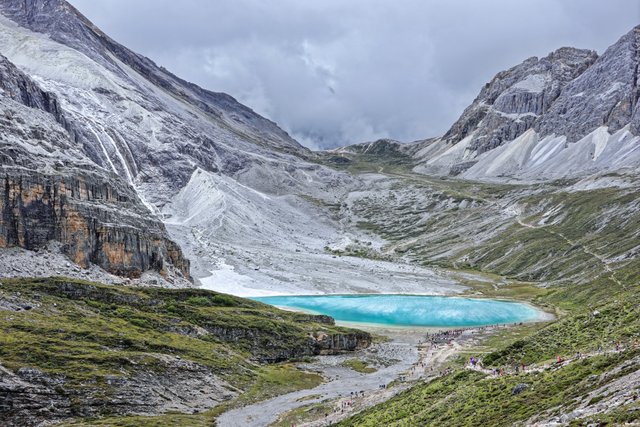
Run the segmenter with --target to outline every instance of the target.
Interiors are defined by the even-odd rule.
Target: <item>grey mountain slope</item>
[[[62,1],[0,2],[0,33],[0,50],[41,92],[57,99],[56,109],[48,120],[49,128],[68,133],[58,138],[70,147],[69,153],[108,176],[116,176],[118,185],[136,193],[150,209],[169,224],[169,231],[176,241],[187,244],[188,256],[196,261],[196,277],[209,276],[209,271],[220,266],[218,249],[245,257],[245,251],[233,247],[252,241],[262,251],[282,257],[307,239],[308,223],[317,219],[308,212],[318,210],[312,203],[298,198],[298,194],[332,200],[347,189],[355,180],[347,174],[307,161],[313,154],[298,145],[272,123],[255,115],[225,95],[214,94],[177,80],[147,60],[114,43]],[[337,233],[338,225],[332,222],[324,235],[309,243],[321,249]],[[38,150],[48,150],[46,140],[35,142],[17,139],[10,142],[21,150],[32,145]],[[73,175],[73,164],[66,165],[64,154],[57,150],[51,161],[59,154],[63,168]],[[255,232],[259,221],[271,224],[267,233]],[[206,236],[193,242],[193,235]],[[206,97],[215,98],[215,106]],[[154,221],[154,217],[142,209]]]
[[[135,187],[144,200],[158,208],[167,204],[188,182],[196,169],[224,174],[263,191],[279,194],[307,186],[311,176],[337,175],[305,160],[314,156],[273,123],[259,116],[227,95],[207,91],[174,76],[145,58],[116,43],[94,26],[67,3],[61,0],[0,1],[0,12],[11,20],[0,17],[0,51],[38,83],[45,90],[57,94],[67,122],[65,126],[87,156],[97,164],[112,170]]]
[[[79,148],[59,122],[64,120],[56,96],[43,90],[5,58],[0,55],[0,194],[0,248],[16,246],[36,251],[48,248],[52,240],[62,243],[61,251],[81,267],[88,268],[94,264],[113,274],[138,278],[150,270],[159,273],[172,284],[184,286],[189,275],[189,264],[175,243],[170,240],[163,224],[144,206],[133,188],[115,174],[96,165]],[[31,268],[28,274],[37,275]]]
[[[299,154],[310,154],[274,123],[262,117],[227,94],[208,91],[194,84],[184,81],[163,68],[159,67],[151,60],[130,50],[113,40],[94,25],[72,6],[64,0],[4,0],[0,5],[0,12],[21,26],[36,32],[47,34],[54,40],[79,51],[123,77],[127,77],[127,71],[122,69],[118,61],[123,62],[155,84],[177,97],[222,120],[233,129],[236,121],[244,126],[239,132],[246,134],[248,129],[251,136],[274,148]]]

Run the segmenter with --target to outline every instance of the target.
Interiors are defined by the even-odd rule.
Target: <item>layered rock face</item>
[[[50,113],[62,121],[61,110],[57,98],[50,93],[42,90],[39,86],[21,72],[4,56],[0,54],[0,74],[2,78],[0,81],[0,89],[3,96],[14,100],[28,107],[39,109]]]
[[[108,376],[104,378],[105,385],[116,392],[107,399],[94,390],[94,394],[59,393],[66,385],[63,376],[52,376],[33,368],[22,368],[14,373],[0,365],[0,391],[4,397],[0,406],[0,420],[5,427],[23,427],[40,426],[74,417],[95,417],[103,415],[107,412],[111,414],[158,414],[170,411],[193,412],[204,411],[235,395],[230,385],[223,381],[208,368],[199,364],[169,356],[159,357],[159,366],[163,371],[162,375],[142,369],[135,375],[125,378],[118,376]]]
[[[600,58],[585,72],[568,84],[544,116],[535,124],[535,129],[543,136],[553,134],[567,136],[568,142],[575,142],[600,126],[607,126],[610,133],[614,133],[628,125],[634,134],[640,135],[640,109],[638,103],[640,92],[638,85],[640,58],[640,26],[637,26],[604,52]]]
[[[147,270],[154,270],[166,277],[169,273],[168,269],[176,268],[182,277],[189,278],[189,262],[183,258],[180,248],[167,238],[163,225],[138,205],[139,201],[131,189],[125,186],[118,188],[99,174],[67,170],[69,175],[46,175],[17,168],[2,167],[0,195],[0,247],[18,246],[30,250],[44,249],[51,240],[62,242],[64,253],[84,269],[93,263],[116,275],[138,278]]]
[[[85,155],[66,129],[62,127],[66,122],[56,96],[43,90],[5,58],[0,58],[0,106],[3,112],[0,118],[0,238],[0,248],[15,246],[31,250],[43,249],[52,241],[62,242],[62,251],[83,268],[95,264],[115,275],[137,278],[149,270],[157,272],[170,281],[189,279],[189,262],[183,256],[179,247],[169,239],[163,225],[142,203],[133,188],[118,177],[95,164]]]
[[[581,74],[596,61],[597,54],[593,51],[570,48],[562,48],[541,59],[532,57],[515,67],[497,74],[491,82],[487,83],[471,106],[467,108],[461,117],[443,137],[447,142],[456,143],[473,134],[469,149],[481,154],[517,137],[530,128],[539,117],[547,112],[567,84]]]
[[[319,334],[313,337],[312,344],[313,354],[320,354],[324,355],[329,354],[334,354],[346,351],[353,351],[369,347],[371,344],[371,340],[369,334],[360,331],[346,334]]]

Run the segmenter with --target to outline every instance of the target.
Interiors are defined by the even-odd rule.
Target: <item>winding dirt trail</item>
[[[579,357],[575,357],[562,359],[561,363],[548,363],[541,366],[533,365],[527,366],[524,371],[504,370],[501,374],[497,375],[494,369],[485,368],[479,365],[474,366],[468,365],[465,366],[466,369],[477,371],[493,377],[520,375],[536,372],[542,372],[550,369],[557,370],[565,367],[576,361],[609,354],[614,354],[623,352],[627,349],[623,347],[622,348],[585,353],[581,353]]]
[[[297,427],[322,427],[331,425],[390,399],[396,395],[410,388],[420,381],[427,382],[443,374],[443,367],[448,360],[466,347],[474,345],[479,337],[492,328],[468,329],[448,342],[436,344],[426,343],[420,343],[417,347],[419,356],[415,363],[398,377],[394,383],[387,387],[380,387],[367,393],[353,396],[349,395],[326,403],[329,408],[324,417],[296,424]]]
[[[448,359],[459,351],[464,346],[454,341],[450,344],[444,344],[433,346],[424,343],[419,346],[419,359],[408,371],[403,373],[403,381],[392,387],[374,390],[359,396],[348,396],[332,401],[333,408],[324,418],[295,425],[299,427],[321,427],[334,424],[353,415],[390,399],[399,393],[411,387],[419,380],[428,380],[439,375],[439,369]]]
[[[314,364],[301,365],[302,368],[322,372],[326,381],[317,387],[286,394],[264,401],[225,412],[217,420],[217,427],[235,427],[240,425],[248,427],[264,427],[276,422],[279,417],[296,408],[315,403],[326,402],[334,408],[324,418],[296,426],[323,426],[331,422],[336,422],[388,399],[412,386],[417,381],[439,375],[438,369],[445,361],[478,336],[478,330],[468,330],[449,344],[434,346],[420,342],[428,331],[424,330],[391,332],[389,342],[377,344],[374,348],[366,350],[361,354],[353,354],[337,356],[323,356]],[[375,372],[367,374],[357,372],[342,365],[345,360],[361,357],[367,358],[373,355],[395,361],[388,366],[382,367]]]

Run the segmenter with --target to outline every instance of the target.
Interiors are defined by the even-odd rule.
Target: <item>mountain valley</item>
[[[385,139],[322,151],[307,150],[277,125],[227,95],[198,87],[112,40],[65,0],[0,0],[0,360],[1,422],[6,426],[83,425],[139,426],[195,425],[325,425],[325,418],[338,425],[613,425],[640,420],[640,316],[638,306],[640,271],[640,116],[639,100],[640,26],[632,29],[603,53],[566,47],[498,73],[443,136],[407,143]],[[466,330],[457,341],[442,339],[429,348],[425,337],[434,329],[403,330],[337,322],[328,316],[282,310],[246,298],[279,295],[371,294],[381,293],[480,297],[524,301],[549,313],[537,323]],[[469,357],[480,354],[487,372],[468,368]],[[502,377],[488,371],[516,365],[516,371]],[[362,397],[351,397],[345,410],[348,392],[361,384]],[[553,364],[561,354],[568,362]]]

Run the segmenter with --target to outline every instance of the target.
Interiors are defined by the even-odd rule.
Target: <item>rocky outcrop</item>
[[[533,126],[536,121],[549,110],[567,84],[587,70],[597,60],[597,55],[594,51],[569,48],[562,48],[541,59],[533,57],[510,69],[499,73],[488,83],[483,88],[478,96],[458,120],[442,138],[449,143],[457,143],[467,137],[472,137],[467,149],[481,154],[517,137]]]
[[[204,324],[203,329],[223,342],[246,342],[251,344],[247,347],[255,360],[262,363],[275,363],[312,356],[338,354],[370,347],[372,338],[367,332],[350,330],[352,331],[341,333],[329,333],[320,330],[309,334],[308,339],[294,344],[287,342],[283,339],[274,336],[272,331],[263,330],[251,327],[243,328],[234,327],[230,328],[217,325],[209,327]]]
[[[0,423],[7,427],[21,427],[38,426],[71,418],[77,418],[130,414],[155,415],[172,411],[187,413],[200,412],[211,408],[237,394],[232,386],[222,380],[208,368],[200,364],[167,355],[158,354],[156,370],[140,369],[131,375],[124,376],[106,375],[102,387],[113,391],[105,394],[98,386],[87,386],[85,390],[70,386],[64,376],[53,376],[34,368],[25,367],[18,369],[15,373],[0,365]]]
[[[3,167],[0,188],[0,247],[18,246],[30,250],[43,249],[52,239],[62,243],[64,252],[77,264],[85,268],[94,263],[112,274],[137,278],[148,270],[155,270],[166,276],[170,275],[169,269],[177,269],[181,277],[189,278],[189,263],[182,255],[180,248],[167,238],[163,225],[140,206],[136,195],[131,188],[124,186],[118,188],[99,174],[83,171],[66,170],[64,175],[46,175],[22,169]]]
[[[35,108],[48,112],[56,116],[62,113],[57,98],[52,94],[43,90],[39,87],[4,56],[0,54],[0,75],[3,77],[0,80],[0,92],[3,96],[14,100],[28,107]]]
[[[34,426],[61,418],[67,413],[71,403],[70,396],[59,393],[60,387],[65,381],[61,378],[57,378],[47,375],[36,369],[22,368],[15,373],[0,365],[0,421],[4,426],[11,427]],[[49,402],[48,406],[41,405],[44,401]]]
[[[115,275],[138,278],[146,271],[157,271],[170,282],[189,279],[189,264],[176,244],[168,238],[164,225],[145,207],[133,188],[116,175],[98,166],[89,159],[64,126],[66,121],[56,96],[43,90],[5,58],[0,56],[0,104],[2,111],[0,118],[0,248],[18,247],[30,250],[44,249],[53,241],[60,242],[63,253],[80,266],[86,268],[94,264]]]
[[[640,109],[638,105],[640,90],[638,84],[640,60],[640,26],[637,26],[606,50],[598,60],[582,74],[567,85],[545,115],[536,123],[535,128],[542,136],[553,134],[566,136],[569,142],[574,142],[585,136],[600,126],[606,126],[611,134],[628,125],[634,134],[640,135]]]
[[[347,351],[353,351],[369,347],[372,339],[368,333],[360,331],[351,331],[353,332],[341,334],[332,334],[320,333],[312,336],[312,346],[314,353],[323,355],[341,353]]]

